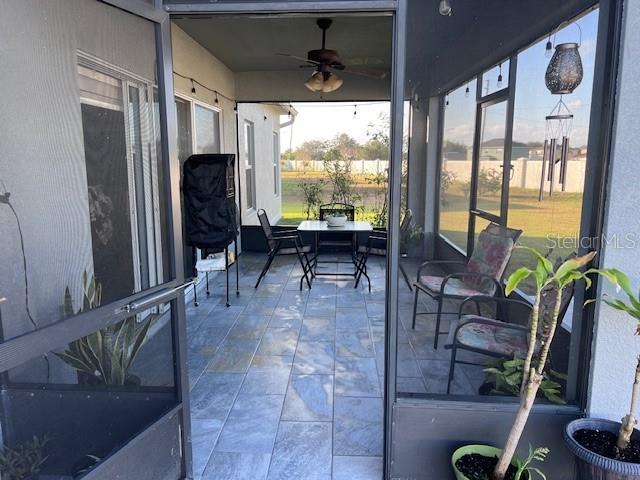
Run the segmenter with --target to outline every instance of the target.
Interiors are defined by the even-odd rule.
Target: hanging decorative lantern
[[[546,184],[550,190],[548,194],[550,197],[553,193],[556,176],[557,165],[559,164],[558,179],[557,181],[561,186],[563,192],[566,188],[569,147],[569,136],[571,132],[573,119],[574,117],[561,97],[559,101],[550,113],[545,118],[546,122],[545,135],[539,193],[539,201],[543,200]]]
[[[545,82],[548,89],[552,94],[570,94],[579,86],[583,78],[583,70],[581,58],[579,52],[579,43],[563,43],[556,45],[554,53],[547,68],[545,75]]]

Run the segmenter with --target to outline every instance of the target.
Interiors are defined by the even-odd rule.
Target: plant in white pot
[[[569,259],[557,266],[535,249],[520,247],[533,254],[536,260],[535,268],[522,267],[513,272],[506,282],[506,295],[514,291],[525,279],[533,277],[536,287],[534,303],[529,321],[528,346],[523,368],[519,407],[503,448],[489,451],[483,446],[486,452],[479,455],[493,457],[492,470],[484,472],[486,480],[497,480],[514,479],[520,463],[514,456],[544,377],[550,350],[557,329],[562,302],[562,297],[566,287],[577,280],[584,279],[588,288],[590,281],[581,270],[585,266],[594,258],[596,252],[591,252],[583,256]],[[460,457],[458,450],[454,455],[452,461],[455,473],[459,480],[482,478],[482,473],[474,472],[481,476],[473,476],[473,472],[464,472],[465,456]],[[541,306],[550,304],[550,314],[541,316]],[[461,448],[469,450],[469,446]],[[470,452],[466,455],[474,455]]]
[[[640,355],[629,360],[635,362],[635,368],[629,412],[618,422],[595,418],[578,419],[568,424],[565,430],[564,437],[568,447],[576,455],[579,477],[585,480],[629,480],[640,479],[640,435],[635,428],[637,421],[636,415],[640,398]],[[605,294],[603,301],[614,309],[627,313],[637,322],[635,330],[636,335],[640,334],[640,298],[632,289],[628,275],[617,269],[604,269],[587,272],[598,274],[607,279],[626,295],[626,300],[608,298]]]

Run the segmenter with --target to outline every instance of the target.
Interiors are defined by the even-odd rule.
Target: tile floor
[[[192,434],[195,478],[199,480],[322,479],[374,480],[382,477],[383,421],[382,397],[384,358],[384,260],[370,257],[371,292],[363,284],[356,290],[350,277],[318,276],[311,291],[299,291],[300,268],[294,257],[279,257],[257,290],[252,288],[265,260],[265,255],[243,254],[240,259],[240,296],[232,295],[230,308],[225,307],[222,286],[214,279],[211,297],[199,296],[200,306],[187,305],[188,368],[191,391]],[[433,328],[428,321],[419,321],[416,331],[410,329],[413,295],[402,282],[400,296],[400,320],[398,363],[398,388],[400,392],[445,393],[449,351],[432,348]],[[478,374],[459,366],[453,386],[457,394],[477,389]],[[325,264],[320,268],[342,271],[344,264]]]

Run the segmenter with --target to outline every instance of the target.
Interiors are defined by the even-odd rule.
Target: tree
[[[321,140],[308,140],[303,143],[294,151],[295,158],[304,162],[317,161],[321,161],[327,146],[326,142]]]
[[[379,140],[370,139],[360,147],[360,152],[358,156],[363,159],[368,160],[383,160],[387,161],[389,158],[389,148],[386,144]]]
[[[591,252],[583,256],[566,260],[557,267],[537,250],[526,247],[519,247],[533,254],[536,259],[536,268],[521,267],[512,273],[507,281],[505,292],[508,297],[521,282],[530,277],[534,278],[536,287],[535,298],[529,323],[528,346],[523,368],[523,378],[520,390],[520,404],[513,424],[493,474],[493,480],[503,480],[510,465],[523,432],[543,379],[551,346],[557,328],[564,289],[569,284],[580,279],[584,279],[588,288],[592,282],[581,269],[593,259],[596,252]],[[540,326],[539,312],[543,295],[552,295],[551,318],[543,318],[546,322]]]
[[[331,143],[331,148],[335,148],[339,151],[342,158],[346,161],[351,161],[357,159],[360,148],[360,146],[357,141],[346,133],[340,133],[335,136]]]

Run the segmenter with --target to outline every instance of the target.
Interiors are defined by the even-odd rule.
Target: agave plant
[[[72,342],[64,352],[55,355],[82,374],[88,383],[108,385],[139,385],[139,379],[129,371],[140,350],[145,343],[149,329],[156,315],[149,315],[142,323],[138,324],[135,317],[130,317]],[[96,282],[94,277],[89,278],[86,271],[83,275],[83,303],[79,310],[74,310],[71,296],[68,286],[65,290],[64,307],[66,316],[75,315],[100,305],[102,289],[100,284]]]
[[[49,440],[47,436],[40,437],[34,436],[32,440],[28,440],[12,448],[5,446],[0,449],[0,475],[3,480],[22,480],[38,474],[42,466],[48,457],[44,453]]]

